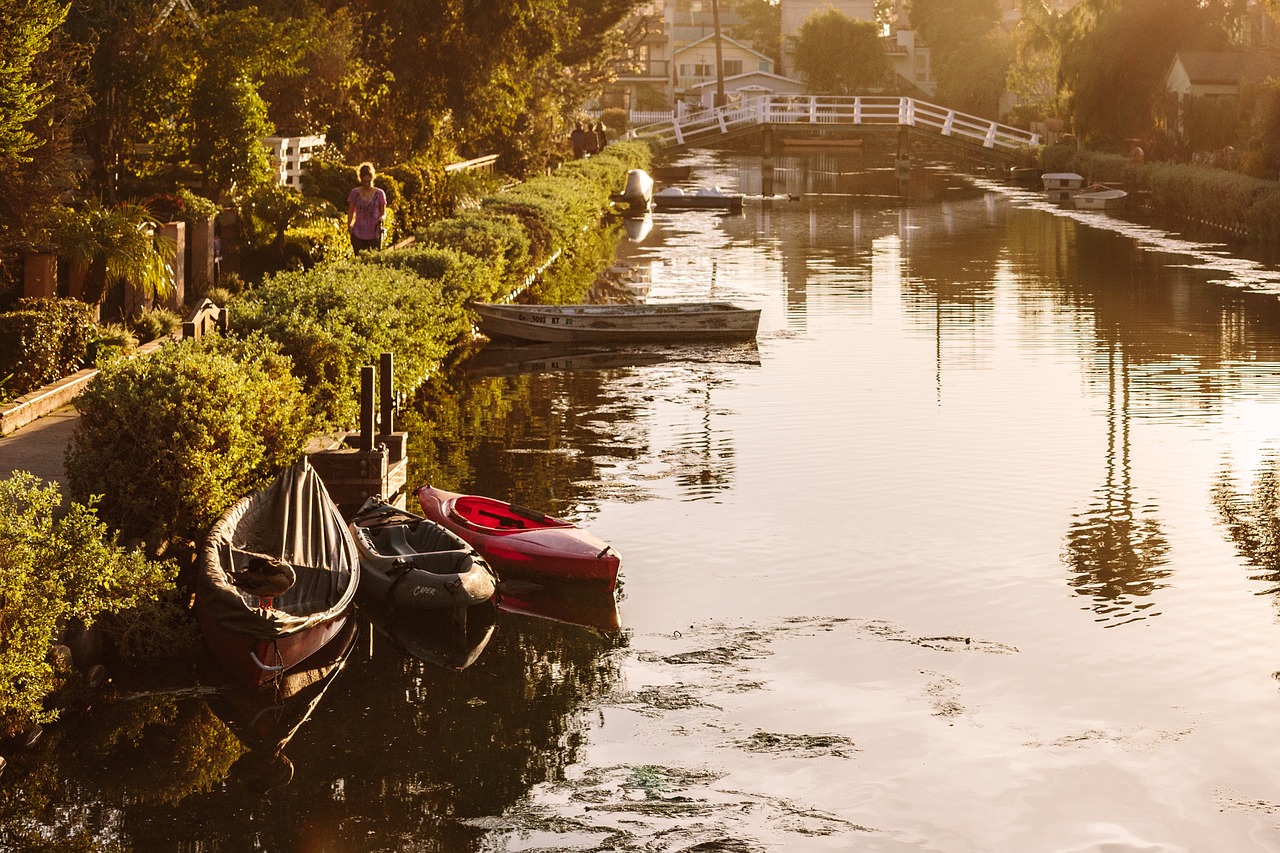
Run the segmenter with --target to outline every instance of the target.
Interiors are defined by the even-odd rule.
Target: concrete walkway
[[[48,482],[65,486],[64,455],[79,418],[79,412],[71,405],[66,405],[35,420],[16,431],[0,438],[0,479],[6,478],[16,471],[28,471]]]

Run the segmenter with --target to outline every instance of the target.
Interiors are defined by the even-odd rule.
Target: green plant
[[[350,261],[303,272],[272,275],[246,295],[230,316],[231,329],[238,336],[259,332],[280,344],[311,395],[314,411],[326,424],[346,427],[354,423],[361,365],[375,364],[383,351],[395,354],[397,391],[413,390],[449,351],[450,345],[469,329],[459,304],[445,295],[441,279],[425,279],[407,270],[390,268],[373,262]]]
[[[119,323],[109,323],[95,327],[86,355],[86,360],[91,364],[100,366],[115,357],[132,353],[138,347],[138,340],[131,330]]]
[[[132,325],[139,341],[144,343],[168,337],[181,330],[183,322],[183,318],[172,310],[161,306],[143,307]]]
[[[260,337],[237,341],[210,336],[168,344],[144,359],[117,360],[107,364],[75,401],[80,417],[66,453],[69,491],[77,499],[101,494],[100,515],[127,537],[144,539],[152,553],[163,553],[174,540],[200,540],[221,511],[297,459],[315,428],[304,391],[276,346]]]
[[[58,686],[58,676],[46,655],[62,620],[73,617],[90,624],[104,613],[118,612],[172,585],[175,569],[171,563],[157,563],[119,547],[90,504],[73,503],[64,515],[60,510],[62,497],[57,486],[48,486],[31,473],[19,472],[0,482],[0,713],[0,735],[13,735],[29,726],[53,719],[57,713],[44,707],[44,698]]]
[[[12,375],[6,386],[12,393],[20,395],[78,370],[84,365],[93,330],[89,307],[77,300],[61,299],[28,298],[18,300],[16,311],[0,314],[0,375]]]
[[[304,269],[349,258],[353,255],[349,234],[342,219],[335,218],[315,219],[303,225],[289,228],[285,236],[285,256],[292,261],[296,259]]]
[[[49,238],[56,245],[59,256],[85,271],[83,299],[92,305],[99,302],[112,284],[128,281],[138,288],[146,299],[162,299],[171,295],[174,287],[172,265],[176,255],[176,246],[172,240],[156,236],[153,230],[158,223],[144,206],[124,202],[108,208],[93,200],[80,209],[61,206],[54,208],[48,219]]]

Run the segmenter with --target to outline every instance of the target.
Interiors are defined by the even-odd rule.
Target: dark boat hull
[[[750,340],[756,338],[761,310],[741,308],[724,302],[670,303],[646,305],[527,305],[476,303],[470,305],[478,316],[480,329],[491,338],[547,343],[575,343],[624,346],[636,343],[703,343]]]

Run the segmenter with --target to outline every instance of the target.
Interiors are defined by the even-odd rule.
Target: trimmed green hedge
[[[68,299],[25,298],[18,301],[17,310],[0,314],[0,397],[11,395],[18,396],[77,371],[84,366],[95,328],[88,305],[78,300]]]
[[[1159,214],[1222,228],[1261,242],[1280,242],[1280,183],[1208,166],[1163,162],[1137,163],[1127,156],[1077,150],[1066,144],[1044,148],[1040,166],[1047,172],[1077,172],[1089,182],[1120,182],[1129,189],[1149,192],[1153,208]]]
[[[231,313],[231,332],[242,337],[258,331],[277,343],[293,359],[294,368],[311,398],[311,410],[324,425],[345,427],[354,424],[358,413],[359,367],[377,364],[381,352],[392,352],[396,359],[395,386],[398,392],[415,389],[469,328],[457,299],[443,297],[444,278],[424,278],[409,270],[355,260],[300,273],[283,273],[272,276],[248,292]]]
[[[66,454],[69,492],[77,501],[100,495],[99,515],[126,537],[144,539],[152,553],[164,553],[174,540],[201,541],[216,518],[236,500],[262,486],[274,473],[297,460],[315,430],[301,383],[291,374],[291,365],[274,344],[259,337],[237,342],[211,336],[166,344],[146,358],[110,361],[74,402],[81,415]]]

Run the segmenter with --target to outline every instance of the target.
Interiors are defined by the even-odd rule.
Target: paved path
[[[64,454],[80,415],[72,405],[66,405],[30,423],[8,436],[0,437],[0,478],[6,478],[14,471],[29,471],[47,481],[65,486]]]

